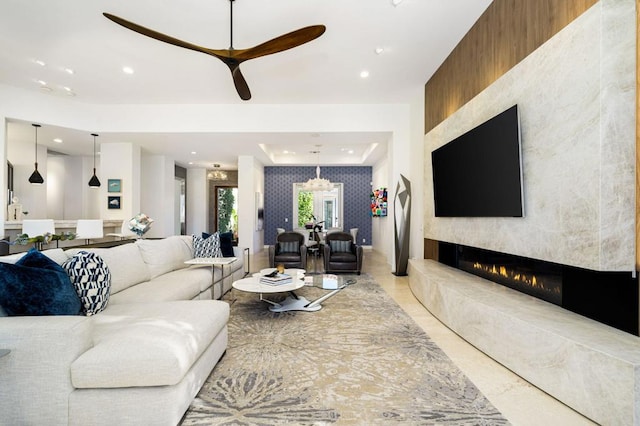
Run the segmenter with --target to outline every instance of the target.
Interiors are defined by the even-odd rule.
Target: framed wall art
[[[121,191],[121,179],[108,179],[108,186],[107,188],[109,193],[120,193]]]
[[[120,209],[121,207],[121,197],[119,196],[108,196],[108,209]]]

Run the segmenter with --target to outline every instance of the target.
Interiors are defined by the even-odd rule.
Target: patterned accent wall
[[[315,167],[264,167],[265,182],[264,207],[265,218],[264,235],[264,241],[266,245],[275,244],[276,228],[280,227],[288,231],[292,230],[293,196],[293,184],[305,182],[310,178],[315,177]],[[358,228],[358,244],[371,245],[372,225],[369,208],[372,176],[372,167],[321,167],[321,177],[328,179],[332,182],[344,183],[344,224],[343,229]],[[288,217],[288,223],[283,221]]]

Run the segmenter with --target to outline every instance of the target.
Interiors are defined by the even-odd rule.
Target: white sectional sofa
[[[142,425],[173,425],[178,423],[194,397],[226,349],[229,308],[226,302],[215,300],[230,288],[232,282],[244,275],[243,255],[236,247],[237,262],[224,267],[224,278],[220,267],[185,265],[185,261],[194,257],[191,236],[177,236],[159,240],[143,240],[110,248],[83,249],[100,254],[111,271],[111,292],[109,302],[105,310],[93,316],[24,316],[0,317],[0,349],[8,349],[11,353],[0,358],[0,423],[15,425]],[[81,249],[55,249],[42,252],[60,264]],[[22,255],[0,256],[0,261],[14,263]]]

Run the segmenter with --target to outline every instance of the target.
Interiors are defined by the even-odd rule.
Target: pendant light
[[[37,124],[32,124],[32,125],[35,129],[35,167],[34,171],[28,179],[31,184],[43,184],[44,180],[40,173],[38,171],[37,150],[38,152],[37,141],[37,131],[40,126],[41,128],[41,125]]]
[[[95,159],[96,161],[96,137],[100,135],[93,133],[92,132],[93,140],[93,175],[88,183],[89,187],[97,189],[101,186],[101,184],[96,174]]]
[[[316,177],[309,180],[301,185],[304,191],[331,191],[333,188],[333,184],[327,179],[320,178],[320,173],[319,158],[320,150],[310,151],[310,153],[318,155],[318,164],[316,168]],[[315,146],[320,147],[320,144]]]

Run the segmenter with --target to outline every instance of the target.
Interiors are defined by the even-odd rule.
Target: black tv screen
[[[432,156],[435,216],[440,217],[523,217],[523,207],[519,121],[517,104],[432,152]]]

